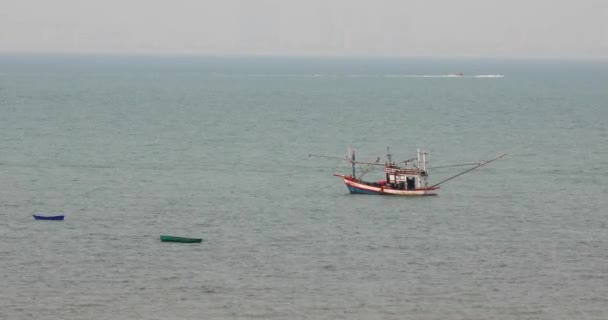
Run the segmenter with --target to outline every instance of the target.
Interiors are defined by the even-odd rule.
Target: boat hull
[[[160,240],[163,242],[169,242],[188,243],[201,243],[203,239],[197,238],[192,238],[180,237],[164,235],[160,235]]]
[[[64,215],[54,216],[47,216],[33,215],[34,219],[37,220],[46,220],[59,221],[63,221],[64,219]]]
[[[345,176],[340,176],[343,180],[349,191],[353,194],[387,195],[402,196],[433,196],[437,195],[438,187],[428,188],[415,189],[411,190],[404,190],[391,188],[387,186],[376,186]]]

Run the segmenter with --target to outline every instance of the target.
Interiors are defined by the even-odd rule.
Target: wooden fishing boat
[[[64,215],[48,216],[37,215],[33,215],[34,219],[37,220],[46,220],[63,221],[64,219]]]
[[[189,243],[201,243],[203,239],[197,238],[180,237],[165,235],[160,235],[160,240],[164,242],[170,242]]]
[[[346,160],[351,164],[352,172],[350,175],[335,173],[334,176],[341,178],[347,187],[350,193],[355,194],[389,195],[408,196],[432,196],[437,195],[440,185],[459,176],[506,156],[505,154],[491,160],[475,163],[460,164],[444,166],[434,168],[441,168],[465,166],[471,166],[473,167],[434,184],[429,185],[428,180],[427,156],[429,154],[418,149],[416,157],[402,161],[397,163],[392,161],[392,157],[387,146],[387,161],[381,165],[379,156],[375,162],[366,162],[356,161],[354,149],[349,151],[345,158],[317,155],[309,155],[309,157],[319,157],[333,159],[341,159]],[[382,166],[384,170],[384,179],[373,181],[366,181],[362,179],[368,171],[377,166]],[[368,166],[357,175],[356,169],[356,165]]]

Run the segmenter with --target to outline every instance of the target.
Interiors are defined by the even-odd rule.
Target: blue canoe
[[[64,215],[53,216],[49,216],[33,215],[34,219],[37,220],[48,220],[63,221],[64,219]]]

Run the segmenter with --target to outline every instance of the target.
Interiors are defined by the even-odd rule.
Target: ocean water
[[[0,65],[0,319],[607,319],[608,311],[608,62],[495,60],[485,59],[437,60],[429,59],[65,56],[2,56]],[[350,145],[357,149],[359,160],[374,160],[390,147],[396,159],[409,159],[419,147],[429,152],[429,167],[479,161],[507,153],[508,157],[443,184],[438,197],[411,198],[351,195],[333,172],[350,172],[343,161],[307,157],[311,154],[343,156]],[[201,245],[160,243],[160,234],[205,238]],[[431,170],[430,183],[460,172],[459,168]],[[64,222],[33,221],[34,213],[67,215]],[[463,71],[464,77],[444,76]]]

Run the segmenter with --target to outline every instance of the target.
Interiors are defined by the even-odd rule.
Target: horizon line
[[[215,53],[211,52],[207,53],[174,52],[100,52],[78,51],[28,51],[8,50],[4,51],[0,50],[0,56],[80,56],[84,57],[89,56],[124,57],[149,57],[168,58],[172,57],[177,58],[181,57],[200,58],[306,58],[317,59],[321,58],[340,59],[417,59],[440,60],[492,60],[529,61],[575,61],[598,62],[608,62],[608,57],[581,57],[567,56],[563,57],[549,56],[494,56],[472,55],[389,55],[367,54],[341,54],[307,53],[298,54],[280,53]]]

